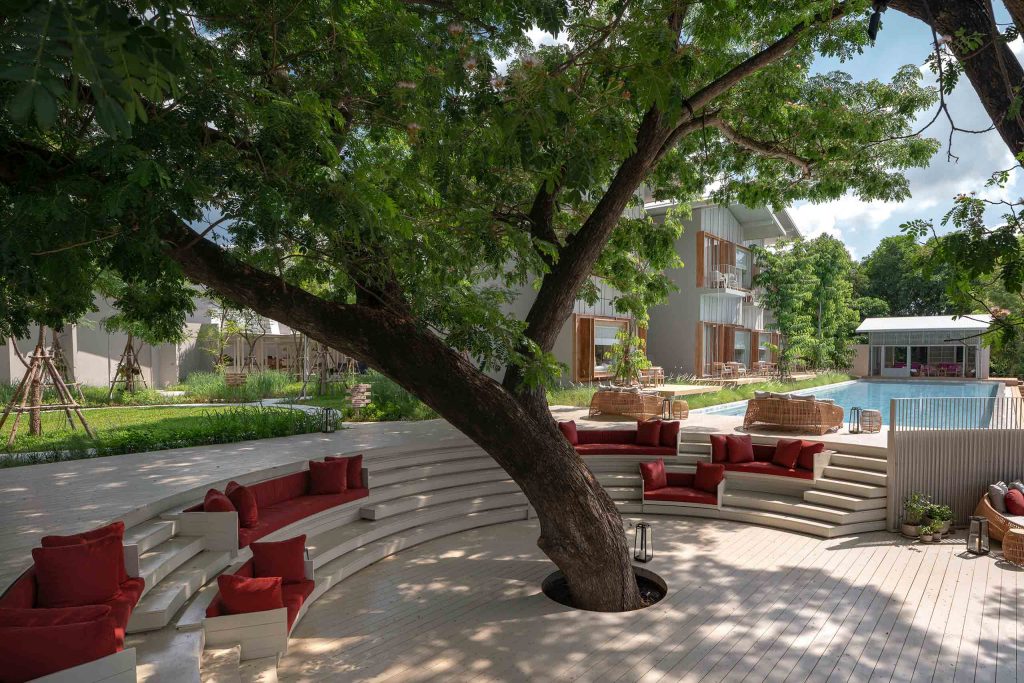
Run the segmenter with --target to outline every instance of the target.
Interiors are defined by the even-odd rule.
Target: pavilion
[[[990,326],[992,319],[989,315],[974,314],[963,316],[923,316],[866,318],[855,332],[868,336],[867,376],[896,378],[913,377],[955,377],[985,379],[989,376],[990,351],[983,344],[983,334]]]

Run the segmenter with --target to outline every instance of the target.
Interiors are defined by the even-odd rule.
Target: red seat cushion
[[[34,567],[30,567],[15,580],[0,597],[0,607],[17,608],[31,608],[36,607],[36,580]]]
[[[312,580],[304,579],[301,581],[283,585],[283,598],[284,604],[287,609],[287,621],[288,627],[290,630],[300,610],[305,601],[313,591],[315,584]]]
[[[115,640],[110,618],[108,614],[86,621],[45,626],[0,626],[0,679],[5,683],[21,683],[96,660],[116,653],[118,649]]]
[[[728,462],[734,464],[754,461],[754,457],[752,441],[750,435],[726,435],[728,458]]]
[[[240,526],[248,528],[255,526],[258,522],[258,505],[254,494],[248,487],[241,485],[234,481],[230,481],[225,490],[225,494],[238,512],[238,517]]]
[[[123,547],[119,539],[113,535],[72,545],[47,548],[36,548],[32,550],[37,584],[37,602],[40,607],[61,607],[96,604],[103,604],[117,593],[121,570],[117,563],[123,563]]]
[[[328,495],[306,495],[267,506],[261,505],[259,523],[251,528],[240,528],[238,533],[239,537],[239,548],[244,548],[254,541],[297,521],[331,508],[367,496],[369,491],[365,488],[357,489],[349,489],[340,494]]]
[[[725,466],[722,464],[713,464],[699,461],[696,465],[696,471],[694,477],[693,488],[710,493],[716,493],[719,483],[724,479],[725,473]]]
[[[639,464],[640,472],[643,479],[643,487],[644,491],[651,491],[666,487],[668,483],[664,464],[664,460],[659,458],[655,461],[642,463]]]
[[[66,546],[109,536],[115,536],[120,541],[120,558],[118,564],[120,570],[118,582],[126,581],[129,577],[126,570],[124,559],[123,541],[125,526],[123,521],[118,520],[108,525],[77,534],[65,536],[50,535],[41,538],[41,546],[45,548]]]
[[[662,421],[660,435],[660,446],[667,447],[677,448],[677,443],[681,425],[678,420]]]
[[[101,605],[81,606],[57,608],[0,608],[0,627],[32,627],[53,626],[76,623],[81,623],[109,617],[111,610],[109,606]]]
[[[772,462],[777,465],[787,468],[792,468],[796,467],[802,447],[802,441],[797,439],[779,439],[776,444]]]
[[[728,455],[726,435],[716,434],[710,435],[712,463],[723,463],[728,461]]]
[[[204,498],[202,509],[205,512],[234,512],[236,509],[231,501],[226,495],[215,489],[209,489]]]
[[[819,442],[812,442],[802,441],[801,449],[797,464],[798,468],[806,470],[813,471],[814,467],[814,454],[823,452],[825,447],[823,443]]]
[[[305,580],[305,547],[306,535],[301,535],[290,539],[274,542],[255,542],[250,545],[253,556],[254,577],[281,577],[285,584]]]
[[[637,434],[636,430],[600,429],[583,429],[577,431],[578,437],[578,444],[625,444],[636,445],[636,438]]]
[[[362,477],[362,470],[363,454],[345,457],[339,456],[328,456],[324,458],[325,462],[342,461],[347,462],[347,478],[346,487],[350,489],[355,488],[363,488]]]
[[[309,481],[309,495],[339,494],[347,490],[347,478],[348,464],[343,460],[336,460],[320,462],[310,460],[309,465],[310,476]]]
[[[660,446],[661,424],[661,420],[652,420],[650,421],[637,421],[637,433],[636,442],[638,445],[655,447]]]
[[[717,505],[717,499],[715,494],[709,493],[688,487],[669,486],[664,488],[649,492],[645,491],[643,495],[645,501],[662,501],[690,503],[708,505]]]
[[[119,649],[123,649],[127,625],[133,610],[140,598],[145,587],[145,580],[140,577],[133,577],[120,584],[118,592],[109,600],[102,603],[111,608],[111,617],[114,623],[115,638]]]
[[[680,487],[693,488],[695,473],[677,472],[666,472],[668,487]]]
[[[1005,497],[1005,503],[1007,511],[1010,515],[1024,515],[1024,493],[1022,493],[1016,489],[1010,489]]]
[[[642,446],[634,444],[594,444],[581,444],[576,447],[577,452],[583,455],[637,455],[660,456],[673,456],[677,454],[676,448],[672,448],[657,446]]]
[[[573,447],[579,443],[577,427],[575,421],[563,421],[558,423],[559,429]]]
[[[284,607],[282,587],[282,579],[278,577],[251,578],[229,574],[223,574],[218,577],[219,595],[224,609],[230,614],[240,614],[270,610]]]
[[[804,479],[813,479],[813,472],[808,472],[803,470],[784,468],[769,462],[748,462],[746,463],[728,463],[724,465],[726,472],[743,472],[755,474],[760,474],[782,476]]]

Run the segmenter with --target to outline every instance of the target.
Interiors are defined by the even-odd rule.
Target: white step
[[[684,439],[680,439],[680,445],[679,450],[680,454],[697,454],[710,456],[711,452],[711,445],[708,437],[705,435],[703,441],[698,442],[688,441]]]
[[[886,508],[886,497],[868,498],[829,491],[812,489],[804,492],[804,498],[806,502],[854,511],[860,511]]]
[[[490,456],[484,455],[475,457],[465,458],[432,465],[423,465],[369,473],[369,485],[371,489],[407,481],[442,475],[452,474],[491,469],[501,469]]]
[[[511,480],[506,480],[479,484],[475,484],[438,489],[431,492],[417,495],[410,495],[386,502],[362,507],[360,513],[363,519],[377,520],[431,506],[468,498],[476,498],[491,495],[520,492],[519,487]]]
[[[201,659],[201,669],[200,676],[202,683],[241,683],[239,671],[241,646],[237,645],[229,648],[206,649],[203,653]]]
[[[886,519],[886,510],[882,508],[859,511],[854,511],[806,502],[801,498],[770,493],[749,491],[740,493],[726,493],[722,502],[726,505],[779,513],[821,521],[839,525],[882,520]]]
[[[406,496],[428,493],[436,490],[462,486],[508,480],[508,474],[500,468],[492,468],[468,472],[429,477],[383,486],[375,487],[371,489],[368,497],[360,501],[363,506],[388,502],[400,499]]]
[[[414,466],[431,464],[480,456],[483,452],[481,448],[474,445],[460,446],[450,448],[421,450],[416,452],[395,454],[382,457],[369,458],[364,457],[363,466],[371,473]]]
[[[615,501],[629,501],[638,502],[642,500],[642,487],[604,487],[609,496]]]
[[[887,471],[887,462],[884,458],[880,458],[860,455],[854,455],[843,453],[834,453],[830,455],[829,464],[844,467],[851,467],[866,470],[878,471],[884,473]]]
[[[827,477],[840,480],[851,481],[885,487],[886,486],[887,476],[884,472],[850,467],[844,467],[832,465],[825,466],[823,474]]]
[[[699,462],[709,463],[711,461],[711,457],[710,453],[706,454],[702,454],[680,453],[677,457],[672,460],[672,464],[690,464],[694,465]]]
[[[125,530],[124,544],[137,546],[139,554],[144,553],[174,536],[176,531],[176,522],[155,518]]]
[[[161,629],[169,623],[175,614],[189,598],[224,569],[230,563],[230,553],[223,551],[204,551],[190,559],[178,568],[145,595],[135,607],[128,624],[128,632],[133,633]]]
[[[867,498],[885,498],[887,493],[886,487],[882,486],[878,486],[846,480],[842,480],[826,477],[822,477],[814,481],[814,488],[821,490],[862,497]]]
[[[203,551],[204,542],[202,537],[176,536],[154,547],[140,556],[140,576],[145,579],[145,587],[144,596],[156,587],[166,577],[190,559]]]
[[[644,512],[644,507],[641,501],[637,500],[614,500],[616,507],[620,514],[639,514]]]
[[[639,472],[630,474],[624,473],[602,473],[594,474],[599,483],[606,488],[611,487],[642,487],[643,480]]]
[[[126,647],[135,648],[136,652],[138,679],[139,683],[161,683],[165,681],[176,683],[200,683],[201,656],[204,640],[203,631],[180,632],[174,629],[164,629],[143,634],[129,635],[126,640]]]
[[[202,628],[202,622],[205,617],[206,610],[218,593],[218,585],[214,580],[200,588],[182,612],[174,627],[181,631],[198,630]]]
[[[885,521],[874,521],[840,525],[805,518],[787,514],[739,508],[723,508],[722,516],[727,519],[768,526],[825,538],[877,530],[884,530],[886,526]]]
[[[244,661],[239,668],[239,674],[241,683],[278,683],[278,673],[277,669],[278,659],[278,655]]]

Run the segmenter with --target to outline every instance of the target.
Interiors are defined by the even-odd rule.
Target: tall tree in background
[[[947,299],[945,274],[942,268],[933,269],[927,268],[931,247],[922,244],[913,235],[903,234],[883,238],[875,249],[862,260],[860,268],[862,277],[859,281],[863,289],[857,293],[862,297],[869,297],[884,301],[888,304],[888,316],[915,316],[948,314],[953,312]]]
[[[840,240],[828,235],[822,235],[805,243],[806,257],[810,262],[810,269],[814,276],[814,282],[811,294],[811,314],[815,340],[811,346],[810,355],[815,368],[847,368],[852,358],[851,341],[859,320],[858,311],[854,308],[852,275],[854,268],[854,263],[846,247]]]
[[[778,349],[778,365],[780,373],[784,377],[790,375],[794,361],[805,358],[813,347],[815,329],[811,309],[816,306],[813,295],[816,280],[811,261],[806,256],[806,244],[802,239],[777,243],[769,248],[754,247],[753,251],[758,270],[753,281],[755,288],[761,289],[759,304],[772,313],[773,320],[769,327],[781,334]]]
[[[604,273],[637,309],[652,303],[666,290],[660,271],[621,268],[623,243],[655,264],[674,241],[673,227],[622,218],[644,180],[662,197],[689,201],[716,186],[715,199],[758,205],[830,200],[851,192],[866,199],[900,200],[908,195],[903,169],[927,162],[937,145],[911,133],[913,114],[936,99],[914,67],[901,68],[891,83],[858,83],[844,73],[809,74],[816,53],[846,59],[864,47],[865,0],[720,4],[653,2],[566,3],[555,0],[455,3],[384,0],[232,0],[135,4],[97,0],[28,1],[0,18],[0,105],[0,198],[7,218],[0,227],[0,332],[21,331],[28,316],[14,293],[46,291],[71,318],[92,303],[74,286],[109,268],[126,281],[181,288],[185,276],[235,302],[368,363],[420,398],[492,455],[526,493],[540,520],[540,546],[565,574],[578,605],[601,611],[640,606],[620,516],[615,505],[553,423],[542,388],[560,371],[551,349],[591,275]],[[531,280],[538,285],[527,314],[515,318],[507,306]],[[535,50],[527,35],[534,25],[569,41]],[[155,308],[148,313],[181,322],[180,310]],[[499,383],[485,370],[505,371]]]

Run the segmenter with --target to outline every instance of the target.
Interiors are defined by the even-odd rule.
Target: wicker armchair
[[[593,395],[589,410],[589,417],[594,417],[600,415],[619,415],[644,420],[660,416],[662,412],[663,398],[658,394],[648,394],[631,391],[599,390]]]
[[[973,513],[977,516],[982,516],[989,520],[989,535],[991,539],[1002,542],[1005,534],[1010,528],[1024,529],[1024,525],[1019,524],[1007,518],[993,508],[987,494],[984,494]]]
[[[822,435],[842,427],[844,414],[842,408],[830,403],[808,400],[771,398],[749,399],[744,421],[744,429],[756,425],[763,425],[784,431],[791,431]]]

